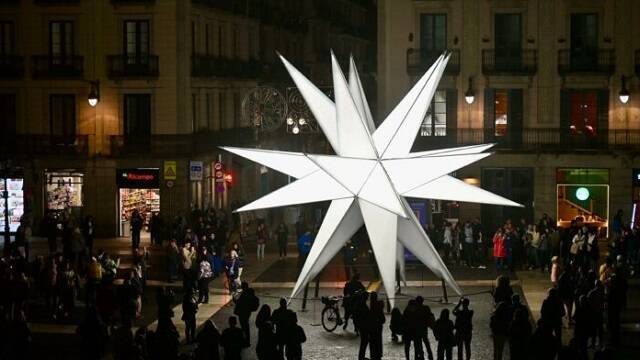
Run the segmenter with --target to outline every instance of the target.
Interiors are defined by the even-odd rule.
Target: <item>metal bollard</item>
[[[444,301],[443,302],[444,304],[448,304],[448,298],[446,285],[444,279],[441,279],[441,281],[443,292]]]
[[[308,282],[305,286],[304,290],[302,306],[302,310],[300,311],[306,311],[306,307],[308,292]]]

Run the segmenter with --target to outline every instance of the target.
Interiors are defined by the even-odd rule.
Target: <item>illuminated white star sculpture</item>
[[[410,153],[414,141],[450,56],[442,55],[393,110],[376,130],[354,62],[351,58],[348,84],[333,54],[332,61],[335,104],[284,58],[283,62],[337,155],[318,155],[301,153],[225,147],[226,150],[298,179],[283,187],[237,210],[245,211],[332,200],[292,293],[292,298],[311,280],[315,277],[340,250],[348,239],[364,224],[367,230],[386,293],[393,304],[397,263],[401,274],[404,278],[404,246],[460,295],[461,291],[414,214],[405,197],[448,200],[514,206],[518,204],[447,175],[456,170],[491,155],[482,152],[494,145],[479,145]]]

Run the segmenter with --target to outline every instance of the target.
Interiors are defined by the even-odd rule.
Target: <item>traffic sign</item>
[[[195,181],[199,181],[203,180],[203,162],[201,161],[190,161],[190,180]]]
[[[165,182],[167,188],[172,188],[175,184],[173,180],[167,180],[166,183]]]
[[[164,180],[176,180],[177,176],[177,165],[176,161],[164,161]]]

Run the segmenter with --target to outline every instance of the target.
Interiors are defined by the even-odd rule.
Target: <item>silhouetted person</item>
[[[194,294],[192,289],[187,289],[183,297],[182,306],[183,314],[182,319],[185,323],[185,332],[186,342],[189,343],[195,341],[196,327],[196,314],[198,309],[198,305]]]
[[[400,310],[396,307],[394,307],[391,312],[390,329],[392,336],[392,342],[398,342],[399,340],[398,335],[404,336],[404,328],[405,328],[403,315]]]
[[[221,335],[219,331],[211,320],[207,320],[204,324],[202,329],[196,337],[196,341],[197,345],[195,353],[195,360],[220,360],[219,347]]]
[[[574,319],[575,319],[574,332],[574,345],[581,359],[584,359],[587,355],[587,347],[589,338],[593,332],[594,326],[594,314],[591,313],[589,301],[585,295],[581,295],[576,304]]]
[[[513,291],[510,284],[510,279],[505,276],[499,276],[496,281],[497,285],[493,292],[494,304],[497,304],[501,302],[509,303],[510,302]]]
[[[459,302],[454,309],[453,312],[456,318],[455,323],[456,337],[456,341],[458,349],[458,360],[463,360],[463,348],[466,353],[466,359],[470,360],[471,356],[472,321],[474,312],[469,309],[469,298],[461,298]]]
[[[615,346],[619,345],[620,337],[620,325],[621,321],[620,316],[626,302],[626,285],[624,279],[617,274],[611,276],[608,294],[607,295],[607,313],[608,319],[607,326],[611,339],[611,343]]]
[[[76,333],[81,336],[81,347],[84,359],[100,359],[104,351],[108,336],[106,327],[101,321],[95,308],[88,308],[85,319],[77,328]]]
[[[541,360],[554,360],[558,351],[559,345],[558,339],[554,335],[551,327],[547,326],[544,319],[539,319],[537,325],[537,327],[531,338],[529,355],[530,353],[530,359]]]
[[[507,338],[510,321],[509,317],[510,313],[509,307],[506,302],[499,302],[490,319],[490,323],[493,339],[494,357],[493,355],[494,360],[502,360],[504,348]]]
[[[528,355],[527,351],[532,331],[531,325],[528,312],[526,308],[518,308],[514,314],[514,318],[509,327],[509,343],[511,359],[527,359]]]
[[[434,334],[438,342],[437,353],[437,360],[444,360],[442,359],[451,360],[452,358],[452,349],[455,344],[454,333],[454,323],[449,318],[449,309],[442,309],[440,316],[436,321],[434,327]]]
[[[268,360],[277,358],[277,343],[273,324],[271,321],[271,309],[268,304],[263,304],[256,316],[255,324],[258,330],[258,337],[256,347],[256,354],[259,360]]]
[[[576,279],[573,270],[570,268],[561,273],[558,279],[558,294],[561,300],[565,307],[566,316],[569,324],[573,322],[572,316],[573,308],[573,304],[575,299],[576,285]]]
[[[135,209],[132,214],[130,220],[131,234],[132,244],[132,248],[136,249],[139,248],[140,242],[140,233],[144,224],[144,220],[137,209]]]
[[[287,336],[293,323],[292,319],[296,316],[294,312],[287,308],[287,302],[285,298],[281,298],[279,304],[279,308],[273,311],[271,318],[272,321],[275,326],[275,331],[277,348],[278,352],[278,358],[283,358]]]
[[[435,321],[435,317],[431,310],[429,306],[424,305],[424,298],[421,296],[417,296],[416,301],[418,316],[423,325],[422,326],[423,331],[420,335],[422,343],[423,342],[426,349],[429,360],[433,360],[433,355],[428,336],[428,329],[429,327],[433,328]]]
[[[359,333],[360,339],[358,360],[364,360],[369,343],[371,331],[371,325],[370,310],[366,303],[369,295],[366,291],[354,295],[353,312],[353,319],[355,327]]]
[[[384,303],[378,299],[378,296],[376,292],[372,292],[370,296],[369,334],[370,350],[370,356],[371,360],[379,360],[382,358],[383,350],[383,339],[382,341],[383,326],[385,322],[384,307]]]
[[[241,351],[244,345],[244,335],[242,330],[237,327],[237,320],[235,316],[231,316],[228,321],[229,327],[222,332],[220,340],[221,345],[224,349],[224,360],[241,360]]]
[[[562,318],[566,315],[564,306],[557,294],[557,289],[552,288],[549,289],[547,298],[543,302],[540,312],[541,317],[544,321],[545,325],[551,329],[558,342],[561,343]]]
[[[306,336],[304,331],[302,327],[297,324],[297,316],[294,315],[291,319],[292,323],[290,325],[290,332],[287,337],[286,346],[286,356],[287,360],[302,360],[302,343],[306,342]]]
[[[343,306],[345,309],[345,315],[344,319],[343,330],[347,330],[349,319],[354,315],[355,306],[357,305],[358,297],[357,295],[361,293],[366,291],[365,287],[360,281],[360,277],[358,273],[355,273],[349,281],[345,285],[343,291]],[[356,332],[358,332],[358,328],[354,323],[354,327]]]
[[[244,347],[250,347],[250,330],[249,319],[252,312],[258,310],[259,304],[259,299],[257,298],[253,289],[249,287],[248,283],[242,281],[241,287],[242,291],[239,297],[236,301],[234,312],[234,314],[238,316],[244,339]]]
[[[423,359],[424,357],[422,346],[422,334],[424,331],[424,325],[419,316],[419,310],[415,299],[410,299],[403,313],[405,328],[403,337],[405,354],[406,360],[410,360],[410,349],[412,342],[414,346],[415,359]]]
[[[592,334],[591,341],[592,346],[595,347],[597,337],[599,346],[603,346],[604,330],[604,315],[605,305],[604,307],[605,299],[605,292],[601,282],[597,280],[594,283],[594,288],[590,290],[588,294],[587,293],[588,304],[590,308],[592,320],[592,327],[594,331]]]

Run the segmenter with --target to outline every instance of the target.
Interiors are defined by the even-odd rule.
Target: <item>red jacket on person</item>
[[[493,254],[494,258],[503,258],[507,256],[507,253],[504,241],[505,238],[503,234],[496,233],[493,238]]]

